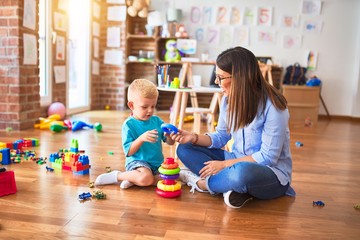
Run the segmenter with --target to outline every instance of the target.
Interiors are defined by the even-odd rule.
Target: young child
[[[162,120],[157,116],[153,116],[155,109],[159,93],[155,85],[151,81],[144,79],[135,79],[128,88],[128,106],[132,111],[132,115],[125,120],[122,127],[122,144],[126,159],[126,172],[116,171],[99,175],[95,181],[95,185],[115,184],[121,181],[120,188],[125,189],[134,185],[141,186],[147,186],[152,185],[155,181],[155,177],[158,173],[158,170],[164,159],[161,140],[170,145],[174,145],[174,141],[166,134],[165,136],[161,128]]]

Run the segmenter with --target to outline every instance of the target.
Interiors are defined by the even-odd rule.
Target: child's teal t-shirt
[[[158,116],[152,116],[149,120],[145,121],[135,119],[135,118],[131,116],[126,119],[122,126],[122,142],[123,148],[126,158],[126,165],[135,160],[146,161],[155,171],[161,165],[164,159],[162,148],[162,141],[166,142],[166,139],[160,125],[164,123]],[[131,156],[127,155],[129,151],[131,144],[141,135],[145,132],[154,129],[158,130],[158,140],[154,143],[148,142],[144,142],[137,152]]]

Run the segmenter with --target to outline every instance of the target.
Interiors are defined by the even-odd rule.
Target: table
[[[210,87],[206,87],[184,88],[180,88],[176,89],[174,88],[158,87],[159,92],[160,91],[175,92],[175,96],[174,98],[172,110],[172,114],[170,118],[170,123],[176,126],[180,129],[182,129],[187,105],[188,99],[189,94],[194,93],[214,93],[214,96],[219,104],[220,103],[221,93],[222,92],[221,88]],[[198,108],[196,99],[193,99],[196,101],[192,101],[192,107],[194,108]],[[177,126],[176,122],[179,116],[179,122]],[[196,132],[199,132],[199,129],[195,129]],[[196,95],[192,95],[195,96],[196,98]]]

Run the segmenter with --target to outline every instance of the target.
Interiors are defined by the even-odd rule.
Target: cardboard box
[[[288,102],[288,106],[290,114],[290,123],[305,123],[305,120],[308,119],[315,125],[317,124],[320,101],[320,87],[297,86],[283,85],[283,94]]]

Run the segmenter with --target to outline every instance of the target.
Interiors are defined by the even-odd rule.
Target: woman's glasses
[[[232,78],[232,76],[222,77],[221,77],[218,75],[217,74],[215,79],[219,81],[219,84],[221,84],[221,82],[225,79]]]

